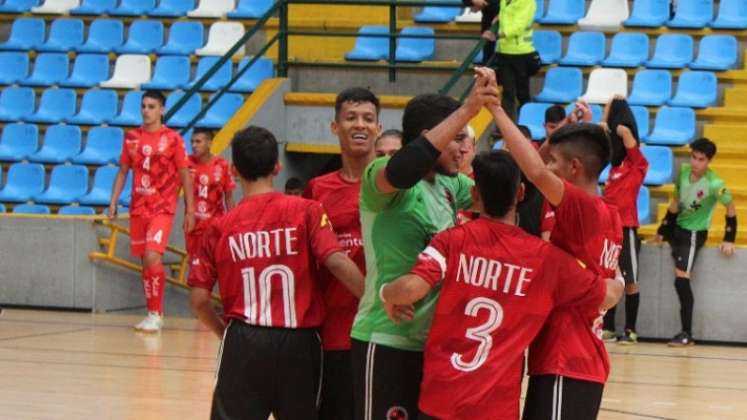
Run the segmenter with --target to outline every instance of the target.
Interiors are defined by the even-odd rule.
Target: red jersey
[[[208,227],[192,262],[188,282],[190,286],[211,290],[217,280],[226,320],[237,319],[252,325],[287,328],[303,328],[318,327],[325,316],[318,280],[312,275],[317,262],[322,262],[333,253],[341,251],[329,220],[320,203],[276,192],[271,192],[243,199],[237,206],[222,217],[213,220]]]
[[[638,147],[626,150],[626,156],[621,165],[611,168],[607,182],[604,191],[604,196],[607,201],[615,205],[618,209],[621,220],[624,227],[639,227],[637,204],[638,195],[648,170],[648,162]]]
[[[601,317],[599,308],[583,311],[576,307],[554,310],[536,340],[532,344],[529,355],[529,375],[554,374],[594,382],[605,383],[609,373],[609,360],[601,335]],[[608,204],[600,197],[591,195],[576,186],[564,181],[565,188],[561,203],[555,209],[556,224],[551,237],[552,243],[580,260],[593,272],[605,278],[615,277],[622,240],[622,227],[616,208]]]
[[[189,156],[188,161],[189,168],[193,183],[195,210],[195,219],[196,223],[193,232],[199,231],[207,227],[211,218],[222,216],[225,212],[225,197],[235,189],[235,184],[230,173],[227,161],[218,156],[213,156],[208,162],[200,164],[193,156]]]
[[[542,219],[540,223],[541,227],[541,232],[552,232],[555,226],[556,221],[555,216],[555,211],[547,200],[544,200],[541,212]]]
[[[578,261],[551,245],[517,227],[483,218],[437,234],[420,256],[411,272],[435,286],[442,281],[440,294],[424,353],[424,370],[419,403],[421,411],[443,420],[518,420],[524,353],[554,307],[574,304],[588,312],[599,308],[606,294],[606,286],[602,279],[584,269]]]
[[[334,228],[340,246],[356,264],[365,275],[365,258],[363,248],[359,208],[360,182],[349,182],[342,178],[341,173],[337,171],[311,179],[304,192],[304,197],[319,201],[324,207]],[[326,316],[321,331],[322,342],[324,350],[349,350],[351,346],[350,332],[358,307],[358,299],[325,268],[320,266],[319,280],[323,289],[324,302],[326,306]]]
[[[125,137],[120,162],[133,170],[133,178],[130,214],[134,216],[149,217],[158,214],[174,214],[176,210],[179,190],[181,186],[178,170],[187,167],[187,161],[184,142],[181,136],[175,131],[163,125],[160,130],[153,132],[147,132],[142,127],[128,131]]]

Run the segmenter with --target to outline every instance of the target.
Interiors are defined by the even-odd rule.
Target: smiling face
[[[467,127],[465,127],[448,144],[439,157],[436,163],[436,172],[449,176],[456,176],[464,161],[465,157],[469,150],[467,143],[469,140]]]
[[[381,128],[379,123],[378,116],[375,105],[369,102],[355,102],[349,101],[343,103],[340,109],[331,125],[332,132],[338,137],[342,154],[346,156],[355,157],[361,157],[373,155],[375,141],[379,134]]]

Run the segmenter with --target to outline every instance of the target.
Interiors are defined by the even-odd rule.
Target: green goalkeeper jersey
[[[717,176],[715,172],[709,168],[701,178],[694,182],[690,180],[692,170],[690,164],[682,164],[675,187],[679,203],[679,211],[677,219],[677,223],[681,228],[694,231],[708,230],[711,224],[713,211],[717,202],[727,205],[732,202],[732,195],[727,189],[723,180]]]

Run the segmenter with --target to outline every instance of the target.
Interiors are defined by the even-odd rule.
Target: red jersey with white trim
[[[181,180],[178,174],[178,170],[187,167],[187,162],[184,141],[177,132],[163,125],[160,130],[153,132],[147,132],[142,127],[128,131],[125,137],[120,161],[122,165],[128,165],[133,171],[133,178],[130,214],[134,216],[149,217],[158,214],[174,214],[176,210],[179,190],[181,186]]]
[[[607,201],[615,205],[618,209],[623,227],[639,227],[637,203],[638,194],[643,183],[648,170],[649,164],[643,155],[639,147],[626,150],[626,156],[621,165],[611,168],[604,190],[604,196]]]
[[[606,293],[606,284],[584,268],[578,261],[550,244],[513,226],[486,219],[480,219],[443,232],[435,236],[428,247],[421,253],[411,273],[418,275],[434,287],[441,283],[441,290],[431,329],[424,351],[424,371],[419,404],[421,411],[443,420],[481,420],[518,419],[524,352],[537,334],[553,308],[563,305],[576,305],[588,312],[600,307]]]
[[[313,274],[316,265],[323,262],[335,252],[341,252],[336,236],[321,203],[276,192],[271,192],[246,198],[225,215],[211,222],[192,261],[188,282],[190,286],[211,290],[217,281],[224,309],[225,320],[235,319],[257,326],[289,328],[308,328],[320,326],[325,315],[319,283]]]
[[[609,361],[602,337],[600,308],[583,311],[576,307],[554,310],[539,335],[532,344],[529,355],[529,375],[553,374],[591,382],[605,383],[609,374]],[[606,202],[600,197],[592,195],[563,180],[565,186],[562,201],[555,209],[556,224],[551,237],[552,243],[581,261],[593,272],[605,278],[614,278],[622,245],[622,226],[616,208]]]
[[[212,218],[222,216],[226,212],[225,197],[233,192],[235,184],[229,170],[228,162],[219,156],[213,156],[207,163],[199,163],[194,156],[188,156],[189,168],[193,183],[195,210],[195,219],[196,223],[193,232],[206,228]]]
[[[542,217],[541,226],[541,232],[552,232],[555,226],[556,221],[555,216],[555,211],[547,200],[544,199],[541,212]]]

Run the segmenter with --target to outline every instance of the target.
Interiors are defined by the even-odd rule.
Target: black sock
[[[692,335],[692,319],[694,300],[689,278],[677,277],[675,280],[675,286],[681,305],[680,313],[682,326],[683,331],[691,335]]]
[[[615,307],[609,308],[604,316],[604,323],[603,328],[604,330],[615,331],[615,319],[616,305]]]
[[[638,313],[639,303],[639,292],[634,294],[626,295],[625,300],[626,315],[625,328],[629,330],[636,331],[636,326]]]

